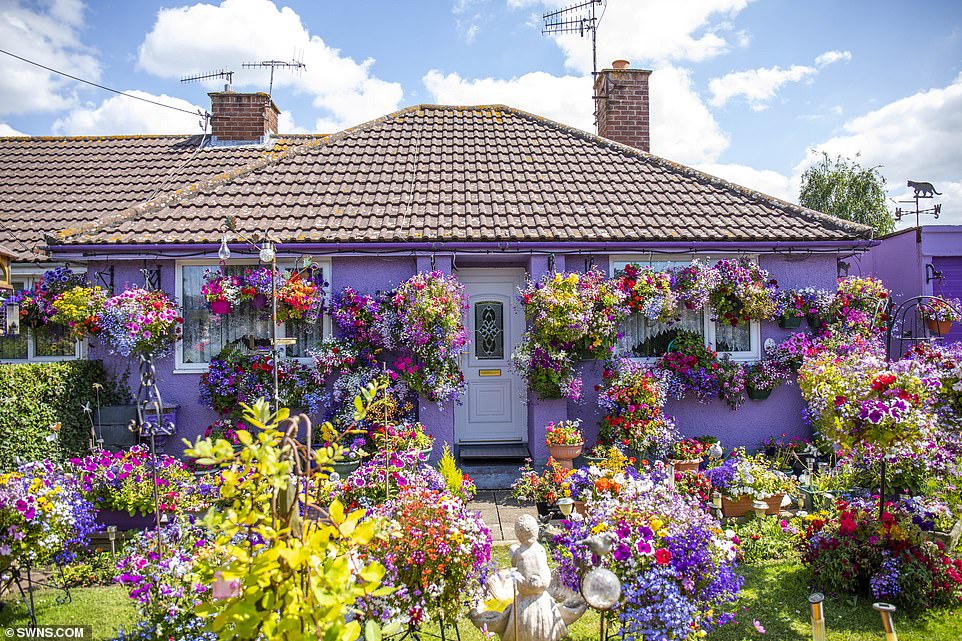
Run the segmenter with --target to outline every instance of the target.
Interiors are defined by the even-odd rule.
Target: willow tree
[[[825,152],[821,152],[821,159],[802,174],[799,201],[801,205],[833,216],[873,227],[879,236],[894,231],[895,221],[886,204],[886,181],[879,170],[879,166],[863,167],[858,163],[858,153],[855,159],[847,159],[840,155],[833,159]]]

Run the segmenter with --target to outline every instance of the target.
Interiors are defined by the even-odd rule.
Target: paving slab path
[[[520,503],[512,497],[509,490],[480,490],[474,500],[467,504],[468,509],[478,510],[492,534],[492,539],[495,544],[509,544],[517,541],[514,532],[514,524],[518,516],[526,513],[537,517],[537,510],[534,504]]]

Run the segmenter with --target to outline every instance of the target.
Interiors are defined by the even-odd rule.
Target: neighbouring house
[[[213,356],[228,342],[268,329],[252,315],[211,316],[200,293],[204,269],[217,266],[227,216],[237,220],[228,265],[257,264],[257,252],[238,238],[272,236],[282,264],[310,254],[334,290],[349,286],[365,292],[386,291],[418,272],[434,268],[455,275],[465,284],[470,304],[466,317],[470,337],[478,310],[496,308],[494,341],[471,341],[461,363],[468,387],[461,406],[421,403],[420,419],[439,440],[458,445],[491,443],[526,444],[536,459],[545,460],[544,427],[550,421],[582,417],[591,443],[600,417],[592,384],[600,380],[600,363],[585,362],[587,398],[581,403],[537,398],[511,368],[509,359],[526,323],[514,296],[523,279],[561,270],[584,271],[595,266],[612,273],[631,261],[658,266],[735,256],[752,256],[785,287],[835,288],[838,257],[865,251],[874,244],[870,229],[774,198],[648,153],[648,70],[621,68],[600,71],[595,86],[598,136],[506,106],[413,106],[339,133],[322,136],[277,136],[277,107],[262,94],[212,93],[213,130],[211,140],[186,137],[0,139],[0,174],[8,188],[0,197],[6,244],[16,243],[24,266],[43,248],[43,260],[86,267],[91,277],[116,289],[151,278],[184,305],[184,336],[173,356],[158,361],[159,380],[167,400],[179,404],[178,437],[194,438],[216,417],[198,403],[198,381]],[[685,434],[714,434],[730,445],[754,445],[767,435],[807,435],[798,388],[783,385],[766,401],[729,411],[723,403],[671,402],[667,407]],[[790,333],[767,321],[730,328],[699,310],[686,316],[681,324],[735,359],[758,360],[765,340]],[[637,317],[626,324],[620,348],[639,357],[657,356],[655,328]],[[300,332],[287,357],[303,357],[310,343],[332,332],[329,319]],[[104,359],[116,372],[132,367],[91,344],[84,355]],[[3,347],[8,361],[39,354],[14,342]]]
[[[946,298],[962,299],[962,225],[927,225],[919,227],[913,227],[895,232],[879,239],[879,244],[868,251],[857,260],[858,270],[863,274],[879,277],[892,291],[893,300],[897,305],[919,296],[938,296]],[[957,322],[945,337],[946,342],[962,340],[962,326]]]

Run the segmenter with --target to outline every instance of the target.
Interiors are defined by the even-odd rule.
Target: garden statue
[[[515,522],[515,532],[520,543],[510,547],[512,569],[500,571],[490,578],[486,588],[497,599],[512,602],[502,612],[473,610],[469,613],[470,620],[478,627],[499,635],[503,641],[558,641],[568,636],[567,627],[583,615],[587,607],[583,599],[573,592],[563,587],[557,579],[553,579],[544,548],[537,540],[539,525],[533,516],[524,513]]]

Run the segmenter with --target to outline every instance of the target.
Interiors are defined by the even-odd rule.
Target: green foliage
[[[220,508],[208,511],[203,524],[215,537],[211,559],[229,559],[221,564],[200,559],[195,567],[200,584],[227,581],[234,589],[232,597],[198,605],[196,611],[222,639],[325,639],[349,641],[358,638],[362,631],[357,618],[345,619],[346,613],[360,614],[355,605],[361,597],[388,593],[379,586],[385,570],[379,562],[352,568],[349,559],[379,535],[383,526],[381,519],[364,519],[363,509],[347,514],[337,500],[324,510],[317,488],[325,480],[331,463],[341,454],[339,444],[313,451],[294,440],[302,417],[290,419],[286,408],[274,415],[262,399],[252,407],[245,406],[245,421],[259,432],[238,431],[237,436],[243,447],[238,453],[227,440],[199,440],[185,452],[202,465],[221,465]],[[377,404],[378,388],[373,384],[356,404],[355,419],[360,420]],[[364,628],[365,639],[376,640],[382,636],[379,627],[371,621]]]
[[[893,231],[895,226],[894,219],[886,204],[885,179],[879,171],[879,167],[862,167],[857,160],[851,160],[839,156],[834,160],[823,151],[819,162],[806,170],[801,177],[802,182],[799,199],[800,205],[837,217],[873,227],[879,235]]]
[[[122,541],[118,540],[116,544],[117,554],[110,553],[109,542],[105,548],[97,548],[80,556],[74,561],[64,566],[64,580],[69,587],[111,586],[117,573],[117,560],[123,557],[122,546]]]
[[[100,397],[102,406],[115,405],[128,402],[129,392],[126,387],[108,380],[101,361],[69,361],[52,363],[10,364],[0,365],[0,469],[10,469],[15,466],[14,458],[18,457],[23,461],[44,459],[63,460],[72,456],[82,456],[87,452],[90,433],[90,421],[81,408],[87,403],[94,407],[96,398],[93,384],[101,384]],[[60,423],[62,427],[57,440],[48,440],[52,425]]]
[[[756,517],[752,515],[746,522],[732,526],[741,543],[741,549],[746,563],[754,564],[764,561],[798,559],[799,529],[804,530],[805,525],[801,518],[795,517],[788,520],[774,516]]]
[[[447,488],[451,493],[456,495],[460,493],[463,480],[464,480],[464,474],[458,467],[448,444],[446,442],[443,447],[442,456],[438,464],[439,471],[444,479]]]

